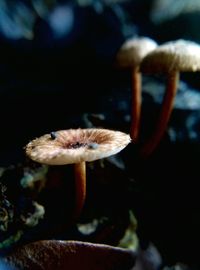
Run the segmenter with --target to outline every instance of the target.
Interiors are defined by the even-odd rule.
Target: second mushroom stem
[[[84,205],[85,200],[86,196],[86,162],[84,161],[79,163],[74,164],[75,180],[75,189],[76,195],[75,193],[76,199],[76,207],[74,211],[74,219],[77,219],[80,215],[81,212]]]
[[[131,126],[130,135],[131,139],[135,142],[137,142],[138,138],[139,129],[140,123],[141,105],[141,74],[138,69],[139,68],[133,68],[132,72],[132,76],[131,89],[132,93],[131,112]]]
[[[161,110],[157,124],[157,125],[154,132],[150,138],[144,146],[142,147],[141,152],[141,156],[146,158],[147,157],[151,154],[159,143],[165,131],[173,108],[173,105],[177,90],[178,86],[179,78],[179,72],[177,71],[172,71],[168,76],[166,89],[165,94],[162,105]]]

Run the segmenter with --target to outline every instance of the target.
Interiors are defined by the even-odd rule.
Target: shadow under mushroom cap
[[[129,135],[119,131],[115,131],[106,129],[97,129],[78,129],[60,130],[53,133],[47,134],[35,139],[29,143],[25,146],[26,154],[33,160],[44,164],[53,165],[60,165],[77,163],[85,161],[92,161],[110,156],[115,154],[119,152],[126,147],[131,140]]]

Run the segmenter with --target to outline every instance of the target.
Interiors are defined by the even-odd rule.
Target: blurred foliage
[[[164,22],[164,21],[172,19],[182,14],[192,13],[193,12],[200,11],[200,1],[198,0],[194,0],[190,1],[186,0],[179,0],[175,1],[171,0],[154,0],[153,2],[151,16],[152,20],[156,23]]]
[[[0,3],[0,30],[3,35],[7,38],[13,39],[17,39],[24,38],[30,40],[34,39],[34,33],[38,18],[41,18],[47,22],[57,36],[69,34],[73,29],[76,20],[81,20],[81,14],[76,14],[76,9],[91,8],[98,14],[105,14],[107,8],[112,9],[116,16],[120,16],[123,22],[125,15],[119,4],[128,2],[125,0],[77,0],[71,1],[41,0],[33,0],[29,2],[21,0],[17,0],[13,1],[2,0]]]

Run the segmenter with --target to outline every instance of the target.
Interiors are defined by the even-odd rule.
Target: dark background
[[[199,29],[200,14],[197,8],[192,13],[186,3],[178,13],[174,13],[173,6],[168,5],[164,12],[157,10],[155,5],[157,1],[139,0],[131,1],[62,1],[40,1],[49,9],[41,15],[35,7],[34,2],[18,1],[2,1],[0,20],[0,111],[1,118],[0,141],[0,166],[15,164],[24,160],[24,153],[23,148],[27,142],[35,137],[54,130],[81,127],[86,127],[82,117],[86,113],[100,113],[105,115],[104,127],[118,129],[128,132],[130,122],[124,120],[130,111],[130,75],[128,71],[117,70],[114,66],[114,62],[117,51],[127,38],[133,36],[147,36],[153,38],[160,44],[166,41],[182,38],[200,42]],[[170,122],[170,128],[174,131],[175,139],[167,132],[159,146],[151,157],[144,161],[139,159],[137,154],[138,146],[130,146],[126,151],[127,155],[125,159],[127,171],[135,181],[136,189],[133,193],[131,204],[138,220],[138,233],[141,240],[141,244],[145,246],[149,241],[154,243],[168,264],[173,264],[181,261],[194,266],[199,266],[199,245],[200,237],[199,233],[200,217],[199,191],[198,187],[200,150],[199,143],[199,108],[175,108]],[[160,104],[154,102],[150,92],[143,96],[141,141],[146,137],[160,108]],[[188,92],[195,88],[194,98],[199,95],[200,84],[199,73],[194,74],[181,74],[181,80],[186,83]],[[24,12],[19,11],[25,5],[35,19],[31,25],[27,27],[28,19],[20,20]],[[66,11],[68,15],[72,14],[73,20],[62,23],[62,10]],[[57,20],[61,22],[57,26],[52,23],[52,15],[55,11]],[[187,126],[188,116],[195,124]],[[32,34],[31,38],[26,33],[26,26]],[[144,77],[144,85],[148,88],[148,81]],[[62,24],[66,26],[63,31]]]

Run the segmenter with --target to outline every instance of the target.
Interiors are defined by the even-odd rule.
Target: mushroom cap
[[[27,144],[25,148],[26,153],[28,157],[35,161],[43,164],[52,165],[60,165],[77,163],[85,161],[92,161],[110,156],[115,154],[119,152],[126,147],[131,140],[129,135],[119,131],[115,131],[107,129],[99,129],[92,128],[90,129],[78,129],[60,130],[53,133],[55,135],[50,134],[46,134],[40,137],[35,139]]]
[[[180,39],[179,40],[167,42],[158,47],[147,55],[144,58],[141,63],[140,70],[146,73],[169,73],[175,71],[190,72],[194,72],[200,70],[200,45],[194,42]]]
[[[147,37],[138,37],[140,38],[133,37],[135,38],[130,38],[124,42],[122,46],[119,50],[116,56],[116,62],[117,66],[124,68],[136,67],[140,65],[141,60],[151,51],[155,49],[157,47],[157,43],[153,40]]]

